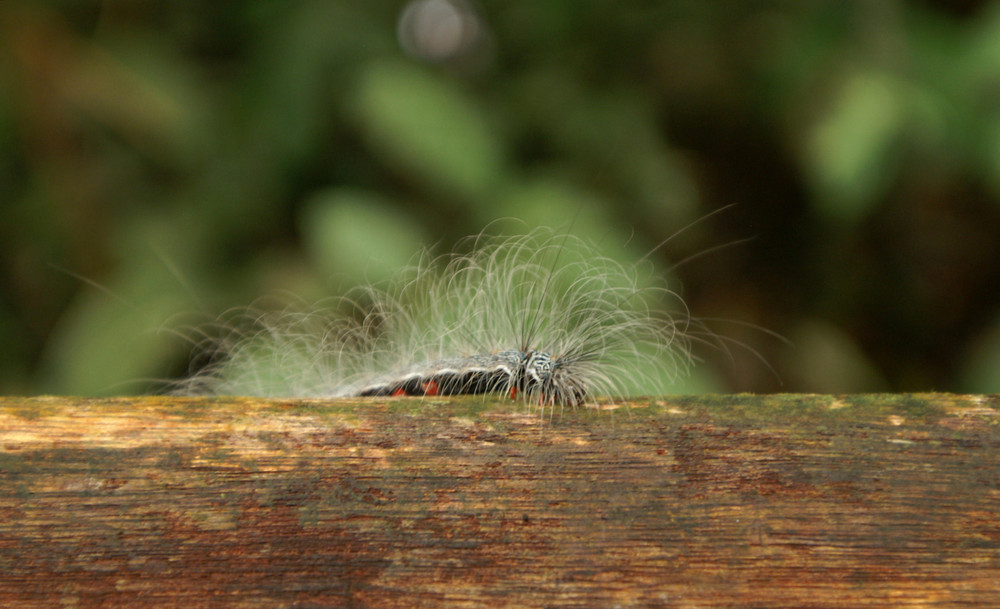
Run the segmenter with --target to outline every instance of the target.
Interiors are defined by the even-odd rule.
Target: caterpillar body
[[[373,379],[357,392],[359,396],[444,395],[507,393],[513,398],[519,393],[537,394],[541,402],[577,405],[585,398],[585,388],[571,375],[559,375],[560,370],[569,368],[568,364],[542,352],[510,351],[445,359],[416,366],[413,371],[388,375]]]
[[[469,253],[435,257],[425,253],[385,286],[360,288],[322,309],[259,314],[241,312],[237,321],[219,324],[227,331],[207,340],[212,361],[179,385],[181,393],[306,397],[486,394],[509,396],[542,406],[577,406],[597,396],[623,398],[635,392],[656,393],[690,365],[690,319],[678,295],[640,271],[641,265],[624,265],[601,254],[596,246],[580,238],[541,229],[522,236],[473,236]]]

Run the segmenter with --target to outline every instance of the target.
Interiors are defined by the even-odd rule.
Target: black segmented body
[[[540,403],[565,403],[573,406],[582,403],[586,393],[578,383],[570,383],[565,386],[559,385],[555,376],[561,366],[547,353],[509,350],[493,353],[437,360],[413,367],[400,374],[383,376],[367,383],[355,394],[359,396],[508,394],[514,396],[519,393],[538,399]]]

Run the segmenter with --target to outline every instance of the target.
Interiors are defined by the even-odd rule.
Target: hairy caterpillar
[[[690,318],[677,294],[641,275],[638,267],[628,267],[600,254],[595,246],[579,238],[538,229],[524,236],[480,236],[471,238],[471,253],[434,257],[426,253],[387,286],[360,288],[321,311],[288,311],[256,315],[239,313],[252,327],[209,339],[210,363],[181,384],[180,391],[189,394],[230,394],[291,397],[488,394],[517,397],[533,404],[576,406],[597,395],[621,398],[634,391],[656,392],[690,364]],[[669,299],[680,304],[673,315],[667,312]],[[228,321],[219,325],[230,329],[234,324]]]

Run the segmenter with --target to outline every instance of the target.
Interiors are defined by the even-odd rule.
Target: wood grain
[[[438,399],[303,401],[160,398],[99,399],[0,398],[0,607],[248,607],[999,607],[1000,598],[1000,396],[926,395],[799,395],[674,397],[610,411],[581,409],[542,419],[515,403]]]

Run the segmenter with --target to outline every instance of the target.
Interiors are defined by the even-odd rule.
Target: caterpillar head
[[[544,352],[529,352],[524,355],[524,368],[523,375],[524,389],[527,394],[537,397],[540,403],[555,403],[576,406],[582,403],[586,394],[585,388],[581,381],[568,371],[563,363]]]

